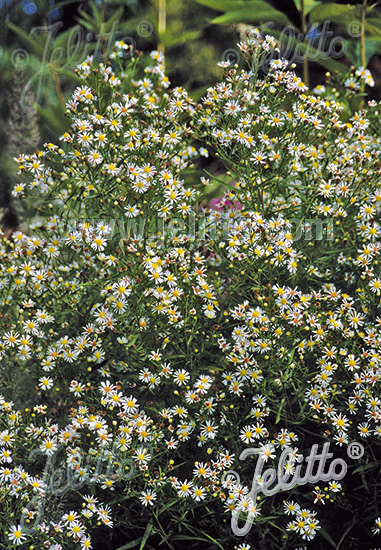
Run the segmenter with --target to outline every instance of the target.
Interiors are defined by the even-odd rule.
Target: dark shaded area
[[[295,27],[300,28],[301,26],[301,21],[299,12],[297,9],[293,0],[270,0],[270,4],[277,9],[285,13],[295,26]]]

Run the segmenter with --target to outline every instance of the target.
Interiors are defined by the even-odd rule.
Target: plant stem
[[[307,26],[306,21],[305,4],[305,0],[301,0],[301,29],[303,36],[303,41],[306,45],[306,32]],[[309,87],[309,79],[308,62],[308,58],[306,52],[303,56],[303,82],[307,85],[305,86]]]
[[[360,66],[366,69],[366,63],[365,40],[365,32],[366,14],[367,0],[362,0],[361,11],[361,19],[360,50]],[[363,79],[361,82],[360,92],[363,93],[365,92],[365,82]],[[363,106],[364,102],[364,97],[362,97],[361,102],[359,106],[360,110]]]
[[[100,15],[100,29],[101,47],[101,51],[103,59],[103,62],[106,63],[106,55],[105,44],[104,27],[105,7],[105,0],[101,0]]]
[[[159,0],[158,9],[158,29],[159,41],[158,50],[164,52],[164,45],[162,41],[163,36],[166,30],[166,0]]]
[[[157,523],[161,532],[163,533],[164,537],[162,540],[163,541],[168,545],[171,550],[175,550],[174,549],[171,543],[167,540],[168,538],[166,533],[162,525],[159,520],[158,515],[152,510],[151,509],[153,516],[154,516]]]
[[[62,92],[57,73],[54,68],[54,66],[51,62],[49,65],[53,78],[58,97],[61,105],[65,107],[65,101]]]
[[[365,30],[366,14],[367,0],[362,0],[361,11],[361,25],[360,46],[360,64],[364,69],[366,66],[365,45]]]
[[[62,106],[65,106],[65,102],[62,91],[57,73],[55,69],[55,65],[53,63],[49,63],[49,68],[52,74],[53,79],[54,83],[57,93],[59,101]],[[46,38],[48,39],[49,37],[49,32],[48,30],[46,18],[44,16],[43,22],[43,26]]]

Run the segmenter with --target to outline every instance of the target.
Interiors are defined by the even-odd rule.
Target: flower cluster
[[[0,242],[0,302],[6,313],[0,317],[0,362],[31,381],[27,407],[12,402],[12,395],[0,399],[0,497],[20,516],[1,516],[4,539],[11,544],[37,544],[55,549],[92,548],[91,531],[101,524],[113,528],[127,510],[139,523],[152,511],[160,529],[159,515],[174,510],[172,525],[206,505],[221,517],[221,531],[231,547],[232,534],[225,522],[233,512],[259,526],[268,518],[279,517],[289,544],[309,543],[324,525],[324,511],[345,493],[345,482],[327,481],[327,490],[314,485],[284,504],[284,496],[250,498],[251,472],[238,461],[242,450],[255,445],[263,461],[274,466],[285,449],[290,449],[284,472],[293,476],[299,452],[318,442],[333,441],[338,453],[358,438],[372,450],[380,448],[381,402],[379,397],[381,320],[378,313],[381,289],[379,226],[381,209],[379,107],[376,102],[344,119],[341,104],[331,97],[312,95],[284,60],[276,59],[276,41],[253,30],[239,48],[248,56],[249,71],[230,68],[197,106],[183,88],[170,89],[162,53],[154,52],[142,75],[135,55],[125,64],[121,43],[111,61],[97,66],[90,57],[76,71],[83,80],[66,107],[73,126],[60,137],[61,145],[46,144],[42,151],[17,158],[22,181],[14,190],[15,197],[35,196],[38,219],[26,232],[18,231]],[[224,161],[227,171],[218,181],[227,188],[214,211],[201,202],[211,180],[194,178],[198,158],[213,153]],[[231,469],[243,469],[242,481],[225,474]],[[361,70],[354,81],[371,78]],[[379,531],[379,517],[368,530]],[[269,71],[260,72],[265,61]]]

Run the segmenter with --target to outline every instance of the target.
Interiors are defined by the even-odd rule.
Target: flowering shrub
[[[283,59],[276,59],[276,41],[253,30],[240,46],[249,63],[248,71],[224,66],[228,73],[196,106],[183,88],[170,89],[161,52],[152,52],[152,64],[140,75],[137,57],[124,65],[122,44],[110,64],[96,66],[91,57],[77,69],[84,82],[67,105],[73,128],[60,137],[62,147],[47,143],[42,151],[17,158],[24,181],[15,188],[14,195],[33,197],[41,219],[27,233],[17,232],[1,241],[0,298],[3,306],[0,354],[3,369],[28,377],[28,404],[14,404],[6,394],[0,399],[0,512],[3,547],[105,548],[112,535],[113,548],[130,548],[163,542],[172,549],[187,541],[197,548],[290,548],[345,544],[347,548],[368,548],[381,526],[377,487],[381,426],[379,389],[381,320],[378,316],[381,288],[379,259],[380,173],[379,105],[373,102],[346,121],[341,107],[362,79],[371,81],[365,70],[346,78],[347,86],[339,104],[328,90],[319,96],[312,95]],[[280,474],[292,476],[312,446],[331,442],[333,455],[346,461],[348,470],[344,478],[309,483],[267,496],[250,493],[255,467],[239,457],[254,446],[263,464],[276,466],[283,455]],[[223,159],[228,173],[221,183],[228,188],[216,210],[198,207],[207,179],[196,185],[190,176],[198,157],[212,152]],[[347,455],[348,444],[361,441],[365,454],[356,462]],[[266,488],[265,476],[257,475],[256,486]],[[321,234],[320,219],[329,227],[325,235]],[[238,525],[253,527],[239,534]]]

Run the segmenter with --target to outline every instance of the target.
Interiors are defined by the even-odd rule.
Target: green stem
[[[103,59],[103,62],[106,63],[107,59],[106,54],[105,39],[104,32],[104,28],[105,8],[105,0],[101,0],[100,15],[100,27],[101,47],[101,51]]]
[[[365,40],[365,32],[366,14],[367,0],[362,0],[361,11],[361,19],[360,50],[360,66],[366,69],[366,63]],[[365,81],[361,80],[360,90],[361,94],[365,92]],[[359,107],[361,109],[364,103],[364,97],[361,97],[361,101]]]
[[[360,63],[363,68],[367,67],[366,66],[365,47],[365,30],[366,14],[367,0],[362,0],[361,11],[361,25],[360,46]]]
[[[60,104],[65,107],[65,102],[60,84],[58,76],[53,63],[49,63],[49,67],[51,71],[54,83],[56,89]],[[44,16],[43,22],[43,26],[45,34],[45,36],[48,40],[48,31],[46,18]]]
[[[169,542],[167,533],[165,531],[160,521],[159,520],[158,515],[152,510],[151,510],[154,517],[158,525],[161,532],[162,532],[163,536],[162,542],[165,542],[171,550],[175,550],[174,549],[171,543]]]
[[[158,49],[163,52],[164,52],[163,36],[166,30],[166,0],[159,0],[158,9],[158,29],[159,41]]]
[[[58,97],[61,105],[65,107],[65,102],[61,88],[59,81],[59,79],[57,73],[54,68],[54,66],[51,62],[49,65],[53,78]]]
[[[301,0],[301,29],[303,36],[303,41],[306,45],[306,33],[307,25],[306,21],[305,4],[305,0]],[[307,87],[309,87],[309,81],[308,58],[306,52],[303,56],[303,80]]]

